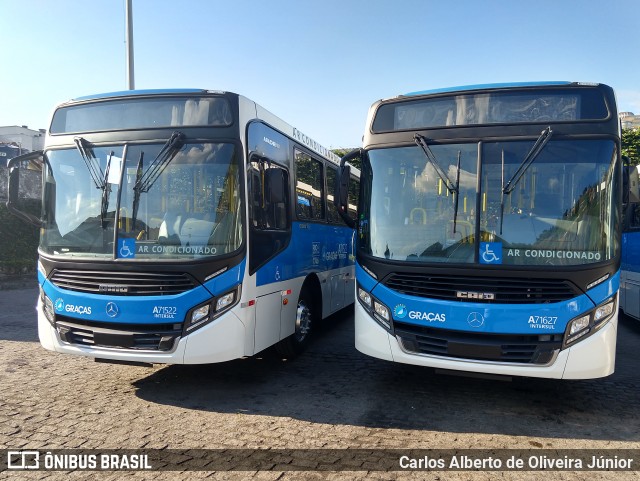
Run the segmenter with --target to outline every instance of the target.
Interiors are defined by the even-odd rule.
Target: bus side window
[[[344,224],[335,205],[335,197],[337,177],[337,170],[333,167],[327,165],[326,174],[327,202],[327,218],[330,223],[339,224]]]
[[[265,208],[267,229],[271,229],[284,230],[288,228],[287,215],[287,197],[288,175],[284,169],[273,166],[265,172]]]
[[[324,219],[324,187],[322,170],[323,164],[305,153],[295,150],[296,194],[296,214],[299,219],[308,220],[315,220],[319,221]]]
[[[259,268],[285,249],[290,240],[289,189],[289,175],[288,171],[265,158],[252,157],[248,175],[250,183],[249,187],[250,197],[250,226],[249,269],[251,274],[255,273]]]
[[[288,230],[288,197],[287,193],[288,177],[286,170],[266,161],[261,161],[252,159],[252,168],[249,173],[250,185],[250,210],[251,224],[254,228],[264,230]]]

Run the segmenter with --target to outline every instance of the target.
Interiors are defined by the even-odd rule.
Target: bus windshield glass
[[[227,99],[220,97],[155,97],[134,99],[101,101],[75,104],[57,109],[54,114],[50,130],[50,134],[62,134],[98,131],[115,131],[131,129],[146,129],[189,126],[230,126],[233,121],[230,105]]]
[[[396,102],[381,105],[376,113],[372,128],[373,133],[445,127],[475,125],[526,123],[542,123],[587,120],[604,120],[610,115],[603,94],[596,88],[569,89],[480,92],[482,93],[440,96]]]
[[[449,189],[434,165],[419,146],[370,150],[364,168],[369,183],[363,186],[363,210],[360,220],[360,248],[363,253],[390,260],[427,263],[497,264],[512,265],[580,265],[609,260],[615,256],[619,248],[615,234],[619,220],[616,209],[608,209],[609,205],[617,205],[619,180],[614,166],[617,153],[614,141],[605,140],[550,140],[520,177],[514,189],[505,194],[504,186],[518,170],[534,141],[514,141],[429,145],[431,152],[456,189]]]
[[[140,260],[145,259],[192,259],[223,255],[237,250],[242,242],[242,206],[240,188],[240,168],[233,143],[180,143],[179,149],[166,159],[164,167],[153,172],[154,160],[162,158],[163,143],[85,147],[81,149],[52,150],[47,152],[44,192],[45,199],[44,226],[41,232],[41,248],[46,254],[66,257]]]

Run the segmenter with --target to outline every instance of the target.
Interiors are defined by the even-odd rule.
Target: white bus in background
[[[283,356],[292,357],[305,347],[317,322],[354,302],[353,230],[345,225],[333,203],[339,159],[334,154],[251,100],[233,93],[203,90],[166,90],[158,91],[130,91],[79,98],[56,107],[42,152],[21,156],[10,162],[9,207],[14,214],[40,227],[38,329],[41,344],[49,350],[118,362],[187,364],[219,362],[252,355],[274,344]],[[42,171],[43,194],[36,207],[22,197],[21,181],[26,171]]]

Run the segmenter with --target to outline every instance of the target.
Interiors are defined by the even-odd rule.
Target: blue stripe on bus
[[[244,260],[241,264],[221,274],[205,284],[207,288],[199,286],[191,290],[177,295],[155,296],[109,296],[70,291],[58,288],[39,274],[39,279],[43,278],[42,288],[54,305],[55,313],[61,315],[80,320],[95,321],[108,323],[151,324],[161,324],[182,323],[188,311],[197,305],[207,301],[213,296],[223,294],[242,281],[245,264]],[[111,302],[117,306],[117,315],[112,317],[107,314],[107,306]]]
[[[84,96],[72,99],[72,101],[81,101],[98,99],[140,95],[184,94],[203,93],[207,91],[200,89],[147,89],[145,90],[132,90],[111,92]]]
[[[237,285],[243,282],[246,264],[246,259],[243,259],[238,265],[204,283],[205,288],[209,290],[214,297],[225,293]]]
[[[606,300],[617,292],[620,281],[619,273],[582,295],[567,301],[548,304],[494,304],[437,300],[432,300],[398,293],[377,282],[360,267],[356,266],[356,278],[361,286],[369,291],[388,307],[394,320],[409,324],[462,331],[508,334],[563,334],[568,322],[593,308]]]
[[[353,230],[345,226],[307,222],[293,222],[292,227],[292,238],[287,248],[260,268],[256,274],[256,285],[260,286],[308,275],[317,272],[321,272],[353,265],[352,250]]]
[[[498,88],[521,87],[533,87],[559,85],[568,85],[572,83],[567,81],[540,81],[536,82],[522,82],[500,83],[483,84],[460,86],[418,91],[407,93],[403,96],[415,96],[444,93],[450,93],[462,91],[476,90]]]

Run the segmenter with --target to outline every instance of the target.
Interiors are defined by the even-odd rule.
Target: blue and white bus
[[[41,227],[38,272],[40,294],[37,306],[40,343],[49,350],[119,362],[186,364],[219,362],[249,356],[275,344],[283,356],[292,357],[306,346],[315,323],[354,302],[353,230],[345,225],[333,203],[339,159],[332,152],[247,98],[230,92],[191,90],[129,91],[78,98],[58,106],[54,111],[43,151],[16,158],[10,163],[9,208],[15,214]],[[34,211],[21,198],[21,174],[36,169],[42,172],[42,206]]]
[[[620,308],[623,313],[632,318],[640,321],[640,184],[639,180],[640,174],[640,166],[633,166],[628,169],[629,195],[624,207],[624,214],[622,244],[622,257],[620,299]]]
[[[370,110],[362,148],[344,157],[343,162],[360,155],[362,162],[361,189],[357,220],[355,338],[357,350],[374,357],[444,370],[496,375],[572,379],[604,377],[614,372],[621,254],[621,175],[620,130],[613,89],[602,84],[558,82],[472,86],[412,93],[374,103]],[[339,211],[345,211],[347,178],[340,178]]]

